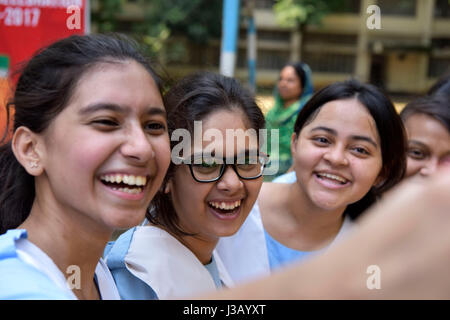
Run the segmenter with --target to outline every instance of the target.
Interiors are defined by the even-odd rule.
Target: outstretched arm
[[[279,271],[269,277],[230,289],[226,289],[204,298],[209,299],[427,299],[450,299],[450,276],[449,272],[450,260],[450,168],[445,168],[427,180],[420,183],[407,181],[388,194],[362,218],[359,227],[344,240],[324,254],[299,265],[294,265]],[[369,289],[372,274],[368,272],[368,266],[374,266],[379,276],[379,289]]]

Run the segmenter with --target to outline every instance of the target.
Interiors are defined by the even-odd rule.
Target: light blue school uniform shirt
[[[42,259],[50,259],[46,254],[27,240],[27,234],[26,230],[14,229],[16,230],[9,230],[4,234],[0,236],[0,300],[18,300],[41,299],[61,300],[76,299],[75,295],[68,289],[62,288],[45,273],[34,266],[30,257]],[[25,246],[32,251],[25,249],[21,249]]]
[[[157,277],[170,277],[173,273],[173,269],[165,269],[161,267],[164,263],[171,263],[166,267],[170,268],[170,265],[177,267],[176,264],[181,262],[174,251],[170,262],[163,257],[158,257],[157,249],[161,248],[152,247],[158,239],[164,239],[178,243],[178,241],[166,232],[161,229],[154,227],[142,226],[132,228],[124,233],[114,242],[110,242],[105,249],[104,255],[108,266],[116,283],[121,299],[126,300],[144,300],[167,299],[166,295],[160,298],[156,292],[161,291],[161,286],[173,287],[175,284],[158,284],[159,288],[153,288],[148,282],[153,280]],[[216,289],[223,286],[216,260],[213,254],[211,263],[199,267],[206,269],[212,279]],[[141,242],[141,244],[147,248],[142,254],[135,254],[136,250],[130,249],[132,245],[137,246],[137,242]],[[193,265],[181,266],[187,274],[196,272],[195,269],[190,269]],[[138,261],[139,265],[127,260],[130,255],[134,256],[136,262]],[[161,266],[155,268],[158,258],[160,258]],[[171,250],[171,246],[164,246],[164,250]],[[170,288],[170,292],[176,292],[178,288]],[[177,244],[185,250],[188,251],[183,245]],[[142,238],[146,236],[154,236],[154,238]],[[197,268],[201,263],[197,261]],[[140,239],[136,240],[137,234]],[[145,270],[147,266],[150,270]],[[147,282],[142,280],[147,278]],[[202,283],[196,283],[200,286]]]
[[[303,260],[315,252],[307,252],[295,250],[285,246],[274,239],[264,229],[264,232],[268,254],[270,268],[273,269],[293,261],[299,261]],[[292,183],[296,182],[296,171],[292,171],[279,176],[271,182],[278,183]]]
[[[265,229],[264,234],[265,237],[268,256],[270,269],[273,270],[293,262],[294,261],[298,262],[310,257],[320,252],[322,250],[316,251],[301,251],[297,250],[287,247],[280,243],[276,240],[271,237]]]
[[[119,294],[122,300],[156,300],[158,297],[154,290],[146,283],[134,275],[126,268],[125,257],[128,252],[136,226],[121,235],[116,241],[112,241],[108,243],[105,249],[104,254],[108,268],[109,268],[118,289]]]
[[[295,261],[300,261],[304,260],[324,251],[324,249],[320,250],[312,251],[301,251],[290,248],[285,246],[274,239],[264,229],[264,234],[268,253],[269,263],[270,267],[272,270],[289,263]],[[297,181],[296,172],[292,171],[279,176],[271,182],[280,183],[294,183]],[[346,217],[337,238],[341,236],[343,230],[348,230],[351,224],[350,219]]]
[[[27,299],[58,300],[76,300],[77,298],[70,288],[67,282],[66,277],[47,254],[27,239],[27,231],[22,229],[13,229],[0,236],[0,299],[16,299],[23,300]],[[97,285],[101,299],[112,300],[120,299],[112,277],[105,263],[101,258],[95,269],[94,281]]]

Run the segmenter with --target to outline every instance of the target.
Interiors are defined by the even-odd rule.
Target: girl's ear
[[[163,188],[164,188],[163,191],[166,194],[170,193],[171,187],[171,180],[169,180],[165,185]]]
[[[292,133],[291,140],[291,154],[293,157],[296,152],[297,136],[296,132]]]
[[[374,182],[372,186],[376,188],[380,187],[386,180],[385,175],[383,172],[380,172],[380,173]]]
[[[21,126],[15,130],[12,140],[11,146],[14,154],[19,163],[24,167],[28,174],[33,176],[37,176],[41,175],[44,170],[41,148],[42,146],[42,140],[40,136],[30,130],[29,128]]]

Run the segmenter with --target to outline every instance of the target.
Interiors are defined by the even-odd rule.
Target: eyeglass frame
[[[237,169],[236,167],[237,163],[227,164],[226,161],[220,164],[221,166],[220,172],[217,178],[206,180],[200,180],[196,178],[194,173],[193,170],[193,164],[191,163],[187,163],[189,164],[184,163],[182,164],[189,166],[192,178],[197,182],[202,183],[209,183],[219,181],[222,177],[223,176],[227,166],[231,166],[239,178],[245,180],[254,180],[259,178],[263,176],[264,169],[267,165],[269,163],[270,159],[268,158],[271,156],[262,152],[258,152],[265,158],[266,162],[261,164],[261,172],[258,176],[247,178],[248,177],[243,177],[239,174]],[[180,157],[176,157],[180,160],[186,160],[186,158]],[[257,156],[261,158],[261,155]]]

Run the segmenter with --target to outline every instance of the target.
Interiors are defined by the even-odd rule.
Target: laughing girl
[[[391,102],[374,86],[362,84],[356,81],[349,81],[331,85],[318,92],[305,106],[298,115],[291,141],[294,172],[286,174],[278,179],[289,183],[264,183],[257,201],[247,221],[236,235],[221,240],[218,249],[232,277],[239,280],[260,274],[264,274],[285,264],[300,260],[323,251],[340,238],[352,225],[352,221],[373,203],[384,192],[401,180],[405,170],[405,139],[402,123]]]
[[[262,176],[266,158],[259,151],[258,130],[264,128],[264,117],[252,96],[234,79],[210,73],[200,73],[186,78],[173,87],[164,98],[168,114],[170,135],[182,129],[188,133],[188,148],[181,154],[172,152],[172,162],[161,190],[155,198],[154,204],[147,215],[148,222],[123,234],[114,245],[106,259],[118,285],[121,296],[126,299],[172,298],[215,290],[223,285],[230,286],[232,282],[214,249],[220,237],[232,235],[240,228],[252,208],[262,184]],[[199,132],[204,134],[200,144],[195,147],[194,138]],[[172,141],[172,150],[176,150],[177,141]],[[196,123],[201,125],[200,132]],[[234,142],[235,138],[243,143]],[[206,138],[209,134],[215,138]]]
[[[0,153],[0,233],[7,233],[0,236],[0,299],[120,299],[113,279],[101,257],[105,246],[115,229],[133,227],[144,219],[146,208],[160,186],[170,161],[170,153],[165,110],[160,92],[160,81],[149,64],[138,52],[134,44],[125,38],[101,35],[75,36],[56,42],[33,57],[20,76],[11,106],[15,107],[14,134],[12,141],[2,145]],[[74,281],[65,281],[68,276]]]

